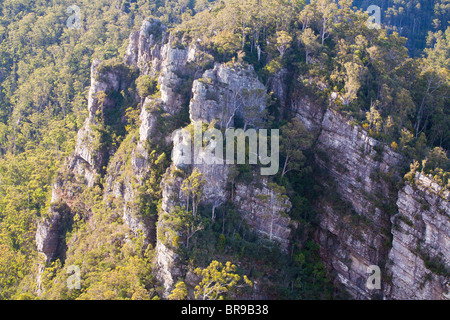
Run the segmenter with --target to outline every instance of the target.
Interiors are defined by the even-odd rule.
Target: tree
[[[182,281],[181,280],[176,283],[175,287],[172,292],[168,297],[169,300],[185,300],[187,296],[187,289],[186,284]]]
[[[148,75],[142,75],[137,78],[135,82],[136,84],[136,88],[140,97],[144,98],[155,93],[158,89],[158,86],[157,79]]]
[[[311,28],[306,28],[300,35],[300,42],[303,44],[305,52],[305,58],[307,64],[311,61],[311,54],[316,53],[319,48],[320,45],[317,41],[318,37]]]
[[[366,117],[369,122],[369,129],[372,129],[374,126],[377,134],[378,134],[381,129],[382,123],[382,117],[381,117],[379,112],[376,108],[375,106],[371,106],[370,111],[366,113]]]
[[[277,32],[277,39],[276,44],[277,42],[277,48],[281,56],[282,59],[286,51],[290,48],[292,40],[292,36],[287,32],[285,31],[281,31]]]
[[[416,117],[414,125],[415,133],[416,138],[429,127],[429,122],[434,120],[439,123],[439,119],[443,119],[447,118],[444,110],[447,103],[450,81],[450,76],[449,72],[450,66],[450,26],[444,34],[440,31],[436,33],[430,33],[427,39],[430,48],[425,48],[426,57],[421,60],[419,84],[418,90],[421,96],[420,103],[416,112]],[[437,118],[432,116],[439,114]]]
[[[436,147],[429,151],[427,158],[426,164],[424,170],[425,172],[435,170],[433,169],[439,168],[445,170],[449,170],[450,168],[450,163],[446,153],[443,149],[439,147]]]
[[[409,143],[411,142],[414,136],[408,129],[404,128],[403,127],[401,131],[400,144],[400,149],[402,149],[402,150],[407,148]]]
[[[238,36],[234,32],[227,30],[217,32],[217,35],[214,36],[213,41],[218,52],[224,56],[224,57],[228,57],[233,55],[240,47],[240,40]]]
[[[350,104],[352,102],[357,98],[357,94],[361,86],[361,82],[363,73],[364,73],[365,69],[361,64],[354,62],[348,62],[343,65],[346,71],[345,82],[345,91],[344,100],[346,104]]]
[[[187,198],[186,207],[186,211],[189,211],[189,203],[192,199],[192,210],[194,217],[197,215],[198,204],[200,203],[202,195],[203,185],[207,182],[203,178],[201,173],[196,166],[193,171],[189,177],[183,181],[182,186],[181,184],[181,189],[185,194]]]
[[[0,243],[0,298],[3,300],[10,299],[13,293],[15,292],[20,281],[24,276],[26,271],[25,258],[26,258],[23,254],[19,252],[15,252],[8,246]],[[5,236],[2,233],[1,236]]]
[[[403,177],[407,180],[412,183],[414,180],[416,172],[420,166],[419,162],[415,160],[410,164],[410,171]]]
[[[315,14],[316,22],[319,32],[322,46],[324,45],[324,41],[329,37],[332,26],[331,21],[333,19],[334,13],[337,9],[337,6],[335,2],[331,0],[312,0],[310,5]]]
[[[302,24],[302,31],[304,31],[309,28],[311,20],[315,19],[314,18],[315,13],[311,5],[307,5],[304,9],[299,12],[298,18],[299,20]]]
[[[283,169],[281,176],[284,177],[285,174],[293,170],[299,170],[303,164],[305,158],[302,151],[310,147],[312,143],[312,137],[303,124],[298,119],[294,118],[291,122],[281,128],[281,144],[280,149],[281,153],[285,158]]]
[[[215,260],[205,269],[197,268],[194,272],[201,277],[201,281],[195,288],[194,294],[196,299],[200,298],[203,300],[221,300],[234,289],[246,286],[253,286],[253,283],[244,274],[243,281],[241,281],[241,276],[235,273],[237,268],[235,265],[228,261],[225,265]]]
[[[172,232],[176,231],[180,233],[185,236],[186,242],[186,248],[189,248],[190,239],[198,232],[204,229],[204,225],[201,216],[195,216],[191,213],[177,206],[172,213],[168,216],[170,221],[172,230],[169,231]],[[175,242],[176,246],[178,246],[178,240],[176,234],[173,239],[177,239]]]

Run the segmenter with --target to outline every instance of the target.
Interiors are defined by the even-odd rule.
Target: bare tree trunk
[[[222,218],[223,216],[222,223],[222,234],[224,234],[224,230],[225,218],[225,212],[226,211],[222,210],[223,213]]]
[[[323,47],[324,44],[325,37],[326,31],[326,18],[324,18],[322,23],[321,36],[321,43]]]
[[[289,156],[287,156],[285,160],[285,161],[281,177],[285,177],[283,176],[287,173],[286,168],[287,170],[287,165],[289,160]]]
[[[216,205],[215,200],[212,207],[212,216],[211,218],[213,224],[215,220],[215,213]]]
[[[258,62],[259,63],[261,59],[261,48],[259,44],[257,46]]]

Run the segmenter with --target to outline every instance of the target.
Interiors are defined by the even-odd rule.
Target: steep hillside
[[[351,1],[243,1],[227,0],[154,3],[119,2],[105,11],[100,2],[86,3],[81,29],[64,29],[63,4],[53,5],[49,14],[37,4],[5,3],[0,27],[7,31],[0,39],[0,106],[0,299],[448,299],[450,295],[450,207],[449,203],[450,175],[449,51],[450,27],[445,30],[446,2],[433,1],[439,10],[428,15],[440,20],[440,27],[428,36],[429,47],[421,42],[429,28],[417,24],[417,12],[408,6],[405,29],[399,34],[388,28],[374,29],[367,25],[368,14],[354,9]],[[401,28],[400,2],[393,3],[399,13],[390,25]],[[422,57],[408,57],[408,49],[424,48]],[[27,29],[31,23],[39,24],[45,35]],[[215,286],[208,281],[213,274]],[[14,12],[14,19],[4,18]]]

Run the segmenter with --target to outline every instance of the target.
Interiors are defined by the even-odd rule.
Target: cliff
[[[319,227],[315,233],[322,257],[334,279],[343,286],[352,297],[358,299],[382,298],[387,299],[443,299],[448,281],[448,228],[448,199],[434,182],[421,175],[417,177],[414,186],[408,183],[402,188],[403,177],[399,174],[403,165],[401,156],[382,143],[370,137],[367,133],[330,107],[324,108],[313,101],[306,95],[301,95],[292,102],[292,110],[297,118],[301,120],[310,131],[316,134],[316,142],[314,147],[315,159],[322,172],[317,178],[325,188],[325,192],[315,204],[319,217]],[[369,289],[366,284],[369,277],[368,266],[378,266],[381,270],[381,289]],[[426,269],[423,259],[427,261],[428,266],[438,263],[439,268]]]
[[[420,299],[431,300],[450,299],[450,217],[449,192],[445,191],[430,178],[417,172],[414,180],[407,183],[399,192],[397,203],[399,209],[397,214],[392,217],[392,229],[393,237],[392,248],[389,254],[389,267],[392,280],[389,296],[394,299]]]
[[[402,175],[403,157],[376,139],[329,105],[320,104],[305,94],[288,92],[296,85],[283,68],[264,85],[251,65],[236,62],[218,63],[194,44],[177,39],[156,19],[144,21],[139,30],[131,34],[123,63],[93,62],[88,103],[88,117],[78,133],[76,147],[60,172],[53,187],[52,200],[48,215],[39,221],[36,236],[37,250],[44,255],[47,265],[58,258],[63,262],[67,252],[66,235],[71,230],[75,214],[90,222],[90,208],[83,205],[82,195],[87,190],[98,187],[101,191],[101,202],[118,216],[117,223],[125,225],[126,238],[142,239],[154,249],[154,273],[162,288],[162,297],[167,298],[178,280],[184,280],[192,287],[192,270],[195,266],[182,253],[189,248],[189,238],[197,231],[180,227],[180,212],[194,215],[183,184],[192,172],[199,172],[204,182],[200,191],[201,198],[198,204],[205,219],[215,222],[217,210],[234,210],[245,225],[259,237],[278,245],[285,256],[297,244],[292,242],[299,224],[290,217],[292,204],[285,189],[258,174],[259,165],[252,165],[236,180],[242,168],[232,163],[207,164],[207,159],[219,141],[211,138],[202,141],[203,151],[189,158],[181,151],[193,128],[201,122],[221,132],[234,128],[263,128],[267,123],[268,102],[267,93],[272,91],[287,113],[292,113],[314,136],[313,151],[318,180],[324,190],[313,205],[318,214],[318,223],[314,227],[314,239],[319,245],[320,256],[333,280],[356,299],[439,299],[448,297],[449,235],[449,196],[427,177],[418,174],[413,182],[404,184]],[[157,91],[141,97],[135,89],[138,76],[156,79]],[[381,289],[370,290],[366,285],[368,267],[374,265],[381,269]],[[127,110],[136,111],[136,123],[133,128],[127,120]],[[77,245],[74,239],[69,245]]]
[[[66,159],[63,168],[59,171],[52,189],[51,206],[48,213],[48,217],[44,217],[38,223],[36,240],[38,251],[43,253],[47,262],[64,256],[61,242],[67,231],[67,224],[61,225],[61,221],[70,219],[77,211],[87,219],[89,213],[78,200],[85,188],[91,188],[100,181],[101,177],[105,174],[105,169],[116,150],[105,127],[109,125],[123,126],[120,121],[121,117],[117,117],[117,113],[121,114],[119,92],[131,87],[133,79],[130,70],[121,66],[104,66],[98,60],[94,60],[91,69],[91,83],[88,100],[88,116],[83,126],[78,133],[74,153]]]
[[[174,238],[181,239],[181,245],[186,245],[186,235],[181,232],[174,233],[174,228],[169,222],[175,207],[185,207],[186,197],[181,190],[182,178],[176,176],[176,172],[183,172],[186,176],[196,168],[206,182],[202,189],[202,199],[199,205],[212,208],[211,219],[215,220],[215,210],[228,202],[232,202],[244,220],[258,234],[280,244],[284,250],[288,248],[290,232],[290,219],[287,215],[291,205],[289,199],[279,191],[268,185],[267,179],[254,178],[254,183],[262,184],[261,189],[253,185],[236,184],[234,195],[229,192],[230,170],[236,170],[236,164],[214,163],[214,159],[206,159],[211,153],[207,151],[215,147],[215,140],[203,141],[207,144],[197,156],[193,151],[191,160],[182,156],[180,150],[186,139],[178,130],[173,136],[172,165],[163,179],[162,204],[158,222],[158,239],[156,251],[157,276],[164,285],[166,298],[173,288],[177,279],[185,279],[189,267],[181,260],[177,249],[172,244]],[[231,128],[239,124],[253,124],[256,119],[262,120],[266,108],[265,89],[251,66],[220,64],[216,63],[213,69],[205,71],[201,78],[194,80],[192,86],[192,98],[189,105],[190,125],[215,122],[219,129]],[[246,106],[256,106],[251,116]]]
[[[268,183],[266,178],[258,183],[253,183],[249,184],[239,183],[236,186],[234,202],[238,207],[242,217],[255,231],[272,241],[277,242],[283,250],[287,251],[289,244],[289,240],[292,229],[295,229],[295,224],[291,225],[291,220],[288,214],[292,206],[288,197]]]
[[[229,170],[236,169],[234,164],[210,165],[205,163],[185,166],[177,157],[178,139],[172,140],[173,133],[183,126],[183,112],[188,108],[191,123],[216,121],[219,129],[237,126],[254,126],[263,121],[266,108],[266,89],[250,65],[215,63],[212,69],[201,70],[200,65],[208,67],[208,57],[189,44],[183,49],[174,44],[174,39],[157,19],[144,22],[139,30],[131,33],[123,64],[112,65],[97,61],[93,61],[88,102],[88,117],[78,133],[75,151],[67,160],[59,175],[53,188],[52,206],[47,217],[41,218],[36,236],[38,251],[45,255],[46,264],[59,258],[63,263],[67,249],[65,238],[70,229],[65,221],[73,222],[73,218],[77,213],[86,221],[90,221],[90,209],[81,207],[81,196],[85,190],[98,186],[102,189],[104,202],[107,207],[120,215],[134,237],[143,236],[145,241],[155,247],[155,275],[164,287],[163,297],[167,297],[177,280],[185,277],[190,266],[180,257],[179,246],[187,246],[186,235],[170,222],[175,210],[186,205],[186,196],[180,187],[183,181],[196,167],[207,182],[202,189],[201,207],[212,207],[211,219],[215,219],[215,210],[231,200],[248,224],[260,235],[278,243],[287,251],[290,235],[289,200],[280,190],[276,190],[268,182],[255,176],[254,180],[260,187],[250,188],[244,184],[237,185],[233,199],[229,189],[230,180]],[[130,89],[138,75],[157,78],[158,94],[141,97]],[[130,107],[140,108],[137,128],[126,133],[125,111]],[[117,94],[127,91],[131,93],[124,99],[118,99]],[[164,157],[172,152],[172,164]],[[120,139],[115,142],[110,138],[121,134]],[[214,146],[210,140],[205,150]],[[160,196],[161,200],[160,206],[155,206]],[[246,106],[255,106],[250,111]],[[199,157],[208,157],[204,152]],[[262,199],[262,194],[269,198]],[[77,245],[73,240],[70,245]]]

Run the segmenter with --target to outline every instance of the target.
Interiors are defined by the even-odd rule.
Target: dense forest
[[[39,258],[34,242],[37,220],[50,210],[52,185],[58,171],[75,148],[76,136],[87,115],[86,105],[90,82],[90,69],[93,58],[119,64],[126,49],[130,33],[138,29],[145,18],[155,17],[171,29],[177,46],[183,47],[193,39],[199,41],[205,54],[217,62],[251,63],[262,83],[268,84],[282,68],[301,84],[290,95],[307,93],[345,115],[375,138],[406,157],[406,170],[430,173],[443,188],[450,189],[450,162],[448,158],[450,147],[450,0],[335,1],[327,0],[171,0],[167,1],[123,0],[79,0],[76,4],[81,10],[80,28],[67,28],[67,21],[73,13],[69,8],[74,2],[63,0],[0,0],[0,299],[145,299],[158,298],[159,289],[151,269],[154,250],[138,237],[118,250],[113,242],[101,242],[106,238],[111,239],[125,232],[114,216],[114,209],[103,206],[101,185],[84,192],[81,200],[101,226],[94,234],[80,216],[65,238],[84,239],[70,253],[70,262],[84,261],[85,282],[81,291],[70,291],[64,287],[67,275],[58,259],[41,274],[42,295],[38,296],[35,289]],[[269,288],[276,288],[276,298],[299,299],[323,299],[344,296],[329,281],[319,257],[317,244],[308,240],[288,254],[258,246],[253,237],[234,232],[240,220],[230,208],[226,222],[211,223],[193,238],[191,248],[186,255],[200,265],[209,265],[207,253],[224,261],[197,270],[199,275],[207,276],[219,267],[235,286],[271,273]],[[294,209],[288,214],[301,225],[297,237],[302,239],[317,222],[311,204],[321,189],[314,178],[317,173],[308,147],[313,143],[283,105],[270,95],[270,126],[281,129],[287,138],[281,140],[282,160],[292,156],[298,163],[288,172],[281,172],[273,179],[292,200]],[[374,3],[382,8],[381,30],[368,28],[367,7]],[[128,119],[130,126],[117,141],[123,142],[118,151],[126,155],[126,147],[133,143],[128,133],[134,129],[136,114],[129,110]],[[142,96],[158,90],[140,78],[133,89]],[[260,259],[265,268],[255,270],[245,266],[250,259]],[[187,293],[181,281],[171,297],[184,298]],[[155,176],[163,176],[165,167],[156,167]],[[225,261],[242,261],[243,268],[228,264]],[[245,167],[236,176],[245,180]],[[143,210],[156,210],[154,203]],[[161,156],[155,163],[164,161]]]
[[[407,38],[406,46],[412,56],[419,56],[423,53],[423,49],[430,45],[427,41],[427,37],[429,32],[443,31],[447,30],[449,18],[449,9],[450,3],[447,1],[420,1],[422,0],[410,1],[393,0],[385,1],[376,1],[358,0],[353,3],[360,8],[367,8],[371,5],[376,5],[381,8],[382,18],[382,24],[389,30],[398,32],[400,36]]]

